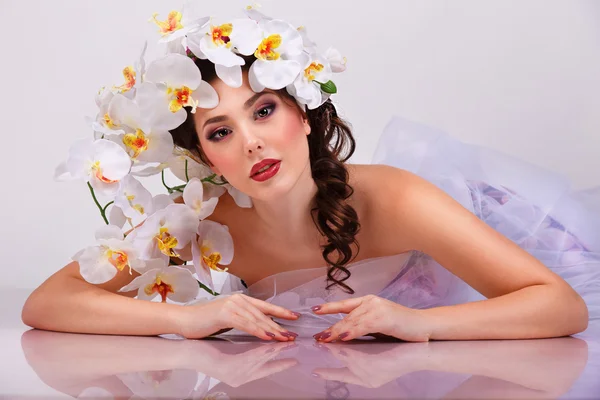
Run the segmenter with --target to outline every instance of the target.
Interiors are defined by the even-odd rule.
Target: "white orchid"
[[[104,87],[103,86],[95,97],[95,101],[99,109],[95,120],[89,121],[94,131],[104,135],[123,134],[125,128],[117,115],[116,104],[114,100],[116,94]]]
[[[142,270],[144,266],[144,262],[138,259],[136,250],[129,241],[124,240],[124,235],[119,227],[112,225],[106,225],[97,230],[95,237],[99,245],[87,247],[76,254],[71,258],[79,263],[81,276],[87,281],[93,284],[100,284],[109,281],[115,276],[118,271],[128,268],[131,275],[132,269],[138,271]]]
[[[249,56],[254,53],[262,39],[262,33],[256,22],[249,19],[236,19],[229,23],[216,24],[210,23],[188,37],[186,43],[189,49],[199,58],[208,59],[215,64],[215,70],[217,75],[223,82],[232,87],[240,87],[242,83],[242,73],[241,66],[245,64],[245,60],[234,52]]]
[[[66,162],[61,164],[56,168],[55,177],[58,180],[83,180],[90,183],[94,189],[105,195],[114,195],[118,188],[118,182],[129,173],[131,166],[131,160],[125,151],[117,144],[108,140],[101,139],[95,140],[89,138],[79,140],[74,143],[71,148]]]
[[[126,82],[119,86],[113,86],[112,90],[118,92],[116,93],[126,94],[132,98],[135,94],[135,88],[141,84],[143,77],[145,73],[145,53],[147,49],[147,40],[144,44],[141,52],[137,62],[132,66],[128,66],[124,68],[122,72]]]
[[[303,42],[304,49],[308,52],[316,51],[317,46],[316,43],[311,40],[308,36],[307,30],[305,26],[301,26],[297,28],[297,30],[300,34],[302,38]]]
[[[199,280],[207,285],[210,289],[214,291],[214,286],[211,274],[211,270],[223,272],[227,271],[227,268],[223,269],[218,265],[227,265],[232,262],[234,253],[233,240],[229,232],[228,227],[219,223],[208,220],[204,220],[199,223],[197,232],[198,236],[197,240],[192,240],[192,250],[193,262]]]
[[[346,70],[346,64],[347,60],[345,56],[344,58],[341,53],[335,48],[330,47],[325,51],[325,56],[329,63],[331,67],[332,72],[337,73],[342,72]]]
[[[204,193],[203,183],[197,178],[193,178],[187,183],[183,193],[183,197],[184,203],[192,209],[196,215],[197,219],[201,220],[211,215],[214,211],[218,202],[218,198],[214,197],[204,200]]]
[[[267,16],[258,10],[258,9],[262,7],[261,5],[257,3],[253,3],[252,5],[249,5],[245,7],[244,11],[247,16],[251,19],[256,22],[272,20],[272,18]]]
[[[111,102],[113,108],[113,112],[117,119],[125,125],[124,132],[116,138],[112,136],[108,139],[120,142],[134,163],[143,162],[155,162],[160,163],[165,161],[169,158],[174,146],[172,135],[166,130],[161,130],[155,114],[142,113],[141,108],[138,104],[122,95],[116,94]],[[141,101],[151,101],[154,99],[146,98]]]
[[[187,119],[187,114],[183,108],[187,106],[192,108],[191,112],[195,113],[196,107],[207,108],[214,108],[218,103],[218,95],[212,86],[201,79],[201,74],[199,69],[189,57],[179,54],[169,54],[149,64],[145,77],[145,81],[137,91],[136,99],[144,114],[153,115],[155,119],[160,120],[166,119],[159,128],[174,129],[183,123]],[[147,83],[154,83],[153,86]]]
[[[303,70],[294,81],[293,84],[287,87],[288,92],[294,96],[299,103],[304,104],[310,109],[314,109],[320,106],[329,97],[329,93],[322,91],[322,84],[329,84],[332,73],[330,65],[326,58],[316,53],[312,53],[303,66]]]
[[[286,22],[281,20],[268,20],[260,23],[263,37],[254,54],[257,59],[250,68],[249,73],[249,82],[253,91],[260,92],[266,88],[277,90],[282,88],[292,83],[301,71],[303,63],[299,62],[297,58],[302,57],[303,49],[303,41],[300,34],[293,26]]]
[[[118,190],[114,200],[114,205],[122,210],[123,213],[126,218],[132,221],[132,225],[137,225],[144,219],[153,212],[153,201],[152,194],[137,180],[133,176],[129,175],[120,181]]]
[[[154,13],[149,21],[150,22],[154,22],[159,28],[159,32],[162,36],[158,43],[170,42],[177,39],[181,39],[188,33],[201,27],[207,23],[210,17],[197,18],[199,19],[190,18],[183,7],[181,11],[174,10],[168,13],[166,20],[162,21],[157,19],[158,13]]]
[[[143,225],[137,228],[128,236],[138,251],[142,260],[157,259],[168,260],[169,257],[178,257],[179,255],[176,250],[182,249],[192,240],[195,235],[199,221],[193,210],[189,207],[183,204],[169,204],[168,206],[155,212],[147,218]]]
[[[149,270],[137,277],[130,283],[119,290],[119,292],[126,292],[138,289],[138,299],[145,300],[151,300],[160,294],[162,302],[166,302],[167,298],[178,303],[184,303],[195,299],[198,294],[199,290],[198,282],[193,276],[191,272],[187,269],[174,266],[163,267]]]
[[[206,165],[200,163],[184,154],[175,153],[168,159],[167,163],[169,170],[179,179],[184,182],[195,177],[202,179],[213,174],[212,170]],[[187,167],[187,173],[185,172]]]

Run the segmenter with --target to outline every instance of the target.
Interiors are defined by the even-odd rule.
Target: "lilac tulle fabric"
[[[585,300],[589,310],[590,324],[600,322],[600,188],[573,192],[568,179],[554,172],[487,148],[460,142],[442,131],[395,116],[388,124],[380,138],[372,163],[389,165],[414,172],[436,185],[493,228],[509,238],[567,281]],[[478,292],[423,253],[414,251],[396,255],[369,259],[350,264],[351,277],[346,281],[356,292],[353,297],[372,293],[411,308],[428,308],[443,305],[449,305],[484,299]],[[346,298],[350,296],[336,287],[326,291],[326,267],[277,273],[245,288],[237,277],[229,274],[220,293],[225,294],[239,291],[302,313],[303,317],[295,321],[276,320],[279,324],[303,335],[314,334],[340,320],[344,314],[317,316],[309,310],[314,305]]]

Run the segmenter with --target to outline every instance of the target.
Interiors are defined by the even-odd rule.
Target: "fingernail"
[[[292,337],[294,338],[298,336],[299,335],[293,332],[288,331],[286,332],[281,332],[281,335],[287,337]]]
[[[270,332],[266,332],[266,335],[271,336],[269,337],[275,338],[276,336],[274,333]]]
[[[297,312],[293,312],[291,313],[298,317],[301,317],[301,313]]]
[[[331,332],[327,332],[325,333],[320,335],[317,339],[318,340],[324,340],[330,337],[331,336]]]
[[[338,339],[341,339],[339,340],[343,339],[349,335],[349,332],[345,332],[341,334],[338,337]]]
[[[311,307],[311,310],[314,312],[319,311],[321,309],[321,305],[319,305]]]

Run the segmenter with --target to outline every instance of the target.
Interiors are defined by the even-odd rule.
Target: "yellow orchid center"
[[[196,108],[198,104],[198,101],[195,101],[191,96],[193,92],[190,88],[186,86],[182,86],[181,88],[173,88],[169,87],[167,90],[167,94],[173,96],[173,97],[169,104],[169,110],[174,113],[186,106],[192,107],[192,113],[194,113]]]
[[[134,195],[126,195],[126,199],[127,199],[130,206],[141,214],[143,215],[145,211],[144,207],[140,204],[134,204],[133,202],[136,196]]]
[[[133,88],[136,82],[136,72],[132,66],[128,66],[123,69],[123,75],[125,79],[125,83],[123,85],[119,86],[114,86],[113,89],[118,90],[122,92],[126,92]]]
[[[150,21],[154,22],[159,28],[159,32],[164,36],[183,28],[183,25],[181,24],[182,14],[177,11],[171,11],[168,15],[166,21],[159,21],[156,17],[159,13],[154,13]]]
[[[280,53],[276,52],[274,49],[278,48],[281,44],[282,40],[281,36],[278,34],[273,34],[262,40],[254,54],[256,58],[261,60],[268,61],[276,60],[280,58]]]
[[[111,116],[107,113],[106,112],[103,118],[104,123],[108,128],[113,129],[119,126],[119,124],[115,123],[115,121],[110,117]]]
[[[129,264],[128,256],[122,251],[107,249],[106,254],[108,260],[112,265],[120,271],[122,271],[125,267],[129,266],[131,271]]]
[[[221,46],[224,45],[228,48],[232,47],[231,46],[230,36],[232,32],[233,27],[231,23],[227,23],[219,26],[211,26],[211,34],[213,43],[217,46]]]
[[[174,293],[173,287],[167,283],[162,280],[160,276],[157,276],[155,280],[152,284],[147,285],[144,289],[145,293],[150,296],[154,293],[159,293],[161,296],[162,302],[165,303],[169,293]]]
[[[100,161],[96,161],[92,166],[92,170],[93,172],[95,177],[99,180],[105,183],[114,183],[118,181],[116,180],[111,180],[103,176],[102,169],[100,166]]]
[[[137,129],[135,133],[129,133],[125,134],[122,140],[128,149],[132,150],[133,152],[132,158],[136,158],[143,152],[147,150],[149,142],[149,140],[141,129]]]
[[[159,250],[164,254],[170,257],[179,257],[179,254],[176,253],[174,249],[177,246],[178,242],[176,238],[170,235],[167,227],[161,227],[158,234],[154,237],[157,239]]]
[[[202,259],[205,264],[211,269],[220,272],[227,272],[228,268],[221,269],[223,268],[218,267],[218,263],[221,261],[222,257],[219,252],[211,252],[211,247],[204,243],[201,247]]]
[[[311,82],[315,79],[315,74],[323,70],[324,66],[321,64],[316,62],[312,62],[304,71],[304,74],[305,78]]]

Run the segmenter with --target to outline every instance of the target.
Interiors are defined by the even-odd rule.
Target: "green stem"
[[[164,172],[164,168],[161,172],[161,177],[162,183],[168,191],[170,195],[173,191],[173,189],[168,186],[165,181]]]
[[[212,295],[214,296],[218,296],[220,294],[216,292],[211,290],[211,289],[206,286],[199,281],[198,280],[199,287],[206,291]]]
[[[94,190],[88,180],[87,184],[89,188],[94,201],[100,211],[102,217],[106,224],[109,225],[109,222],[105,214],[105,208],[102,207],[99,203],[95,195],[95,194]]]
[[[103,212],[106,213],[106,208],[107,210],[108,206],[114,203],[114,201],[110,201],[110,202],[106,204],[103,208]]]
[[[186,181],[189,182],[188,169],[188,161],[189,160],[185,159],[185,173]]]

